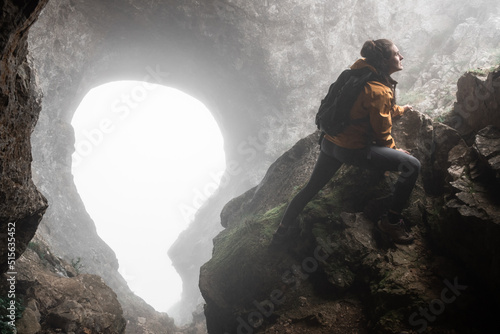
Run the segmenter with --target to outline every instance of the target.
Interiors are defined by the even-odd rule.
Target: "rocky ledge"
[[[422,172],[405,214],[416,239],[412,245],[393,245],[374,226],[375,218],[383,211],[390,186],[396,180],[393,173],[380,173],[344,166],[331,181],[308,205],[299,217],[299,228],[294,239],[282,249],[269,248],[271,237],[289,200],[307,180],[318,154],[317,132],[301,140],[273,164],[260,184],[227,204],[221,214],[222,224],[226,229],[215,238],[213,258],[201,268],[200,287],[206,302],[205,313],[209,333],[466,333],[492,332],[498,325],[493,315],[498,310],[500,269],[499,182],[500,132],[494,124],[498,124],[500,113],[496,104],[500,80],[498,71],[490,74],[486,81],[468,72],[460,82],[474,82],[473,89],[487,87],[489,103],[476,103],[476,109],[465,117],[460,108],[478,95],[459,86],[455,111],[447,116],[447,124],[436,122],[416,111],[409,112],[396,122],[394,132],[399,146],[408,150],[422,162]],[[468,130],[460,132],[448,125],[460,125]]]
[[[101,277],[88,274],[80,274],[81,264],[78,258],[69,263],[51,253],[48,246],[39,240],[33,240],[29,244],[27,249],[17,261],[16,294],[19,298],[18,318],[15,323],[18,333],[33,334],[73,333],[78,334],[111,334],[124,333],[126,324],[121,306],[114,291],[106,285]],[[2,279],[2,286],[6,283]]]

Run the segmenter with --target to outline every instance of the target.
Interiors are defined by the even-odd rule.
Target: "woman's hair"
[[[388,60],[389,60],[392,54],[392,48],[394,44],[392,41],[385,39],[380,39],[376,40],[369,40],[365,42],[361,50],[361,56],[365,58],[367,62],[380,72],[380,74],[388,74],[389,68]]]
[[[394,95],[393,103],[395,103],[395,90],[397,82],[390,77],[389,70],[389,60],[392,55],[392,48],[394,44],[393,42],[387,39],[379,39],[377,40],[369,40],[365,42],[361,50],[361,56],[365,58],[368,64],[374,67],[378,72],[382,79],[386,85],[392,88]]]

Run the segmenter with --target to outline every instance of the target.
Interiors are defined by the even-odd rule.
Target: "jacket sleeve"
[[[364,106],[369,112],[370,123],[373,133],[376,145],[383,146],[391,148],[395,148],[395,143],[393,137],[391,136],[393,107],[391,102],[392,98],[392,93],[387,87],[380,85],[372,85],[370,84],[365,87],[365,101]]]

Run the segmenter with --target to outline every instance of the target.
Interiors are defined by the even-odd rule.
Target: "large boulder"
[[[416,111],[410,111],[395,123],[394,133],[399,147],[407,149],[422,162],[422,174],[404,213],[416,237],[415,243],[406,246],[392,245],[374,226],[378,215],[384,210],[388,193],[395,179],[394,173],[372,172],[344,165],[332,180],[306,207],[298,219],[300,227],[294,240],[280,251],[269,247],[271,236],[278,224],[287,203],[308,178],[318,153],[317,132],[301,140],[273,164],[260,184],[227,204],[220,217],[226,229],[215,238],[213,256],[201,269],[200,288],[206,302],[205,311],[209,333],[334,333],[357,332],[398,333],[405,331],[435,330],[450,333],[490,329],[495,325],[494,319],[485,316],[484,309],[492,306],[488,299],[488,292],[497,291],[494,282],[498,281],[497,258],[497,228],[494,223],[499,204],[489,203],[490,221],[477,228],[469,226],[472,232],[467,232],[466,224],[480,223],[476,216],[467,223],[458,223],[452,213],[440,214],[452,210],[469,209],[467,203],[454,204],[457,200],[473,201],[455,193],[447,177],[462,174],[455,171],[472,162],[464,151],[473,150],[452,127],[436,122]],[[480,145],[482,154],[492,158],[497,155],[484,145]],[[496,132],[490,129],[480,132],[480,138],[496,136]],[[474,254],[479,254],[484,260],[473,262]],[[484,203],[484,197],[479,197],[473,204]],[[481,291],[483,282],[489,283],[486,291]],[[457,225],[464,226],[450,234]],[[492,186],[484,195],[491,195]],[[463,260],[469,264],[462,268]]]
[[[17,263],[19,272],[16,278],[16,293],[23,302],[24,310],[20,319],[15,322],[18,333],[27,333],[31,334],[40,333],[48,334],[62,332],[69,333],[96,334],[100,333],[115,334],[124,333],[126,322],[123,316],[123,311],[115,293],[104,282],[100,276],[79,273],[80,267],[79,259],[76,259],[70,264],[52,254],[46,245],[39,240],[30,242],[29,247],[19,259]]]
[[[500,152],[499,137],[499,129],[489,126],[476,134],[474,144],[469,147],[462,142],[450,150],[449,159],[450,165],[447,171],[447,179],[451,188],[451,194],[441,200],[435,210],[429,213],[429,219],[430,235],[437,248],[443,251],[449,256],[458,260],[492,293],[492,298],[498,300],[500,296],[500,290],[497,283],[500,279],[500,259],[498,255],[500,251],[500,206],[498,201],[500,185],[498,177],[498,166],[496,162]]]
[[[500,128],[500,119],[498,115],[500,106],[500,69],[495,71],[490,71],[480,70],[468,72],[461,76],[458,82],[458,89],[456,94],[457,100],[454,105],[453,111],[446,117],[446,123],[457,129],[460,134],[470,141],[478,131],[490,125]]]

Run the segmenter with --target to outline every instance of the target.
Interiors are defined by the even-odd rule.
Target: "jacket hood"
[[[359,69],[367,67],[373,72],[377,74],[378,75],[380,75],[380,73],[371,65],[367,62],[365,58],[359,58],[351,67],[351,69]],[[394,86],[397,85],[397,81],[394,80],[391,76],[387,76],[388,83],[389,83]]]
[[[369,64],[368,63],[365,58],[359,58],[351,67],[351,69],[359,69],[367,67],[372,71],[375,73],[379,73],[378,72],[374,67]]]

